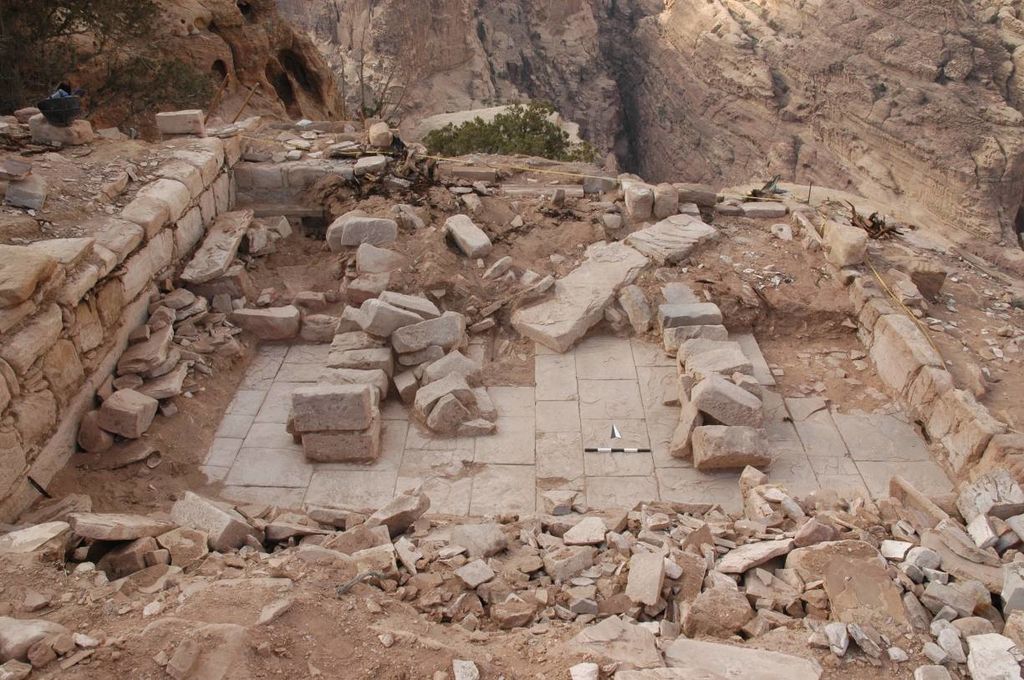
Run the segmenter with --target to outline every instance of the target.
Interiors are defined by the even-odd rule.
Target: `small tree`
[[[6,112],[47,95],[72,72],[90,58],[144,36],[150,31],[159,10],[153,0],[0,0],[0,111]]]
[[[427,135],[423,142],[432,152],[447,156],[457,156],[473,153],[516,154],[536,156],[562,161],[593,161],[596,151],[587,143],[573,144],[568,134],[548,118],[555,110],[551,105],[535,102],[524,105],[514,105],[488,123],[479,117],[457,126],[450,124]]]

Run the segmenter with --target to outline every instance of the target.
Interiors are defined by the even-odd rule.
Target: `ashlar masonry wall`
[[[233,167],[242,157],[242,138],[179,138],[166,143],[165,159],[153,173],[159,178],[143,187],[118,216],[98,215],[82,225],[87,237],[42,241],[25,246],[0,246],[0,258],[4,263],[0,277],[0,522],[12,520],[40,496],[33,483],[45,488],[74,452],[79,419],[94,406],[96,391],[111,377],[115,364],[127,345],[129,334],[145,321],[154,283],[168,274],[193,251],[214,219],[234,205]]]

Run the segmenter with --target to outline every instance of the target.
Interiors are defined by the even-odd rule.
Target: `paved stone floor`
[[[421,485],[432,501],[432,512],[457,515],[484,515],[502,512],[532,512],[541,507],[540,494],[549,489],[570,488],[583,492],[589,507],[632,506],[642,500],[717,502],[731,512],[740,506],[736,472],[706,474],[667,454],[667,445],[677,424],[679,408],[663,406],[663,395],[676,387],[674,362],[656,346],[635,340],[603,336],[587,338],[575,350],[560,356],[538,346],[536,356],[536,387],[488,387],[499,413],[498,435],[475,438],[436,438],[417,425],[400,402],[389,398],[383,409],[382,457],[374,465],[310,464],[285,430],[292,389],[318,379],[329,345],[261,346],[222,422],[203,468],[209,479],[224,482],[223,496],[236,501],[374,509],[401,492]],[[775,458],[769,476],[799,496],[824,487],[884,496],[891,475],[902,474],[927,492],[949,491],[950,483],[913,427],[890,415],[840,415],[818,397],[782,399],[773,389],[774,381],[752,336],[737,338],[757,368],[755,373],[764,386],[768,436]],[[652,448],[652,454],[585,454],[583,448],[602,446]],[[614,424],[624,438],[614,441],[609,438]]]

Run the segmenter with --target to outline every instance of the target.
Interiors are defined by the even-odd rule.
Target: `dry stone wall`
[[[0,521],[10,521],[39,496],[34,484],[45,487],[74,451],[79,419],[94,406],[95,393],[111,376],[114,367],[128,343],[128,335],[145,321],[155,282],[182,262],[200,241],[208,225],[235,202],[232,169],[242,156],[242,137],[226,138],[185,138],[168,141],[165,159],[153,174],[160,178],[144,186],[119,215],[99,215],[82,226],[89,237],[42,241],[25,246],[0,246]]]

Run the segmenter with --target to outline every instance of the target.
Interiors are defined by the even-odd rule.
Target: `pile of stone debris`
[[[227,322],[228,312],[212,309],[207,299],[181,287],[161,295],[150,304],[148,321],[130,334],[128,346],[117,362],[115,375],[109,375],[96,393],[101,406],[86,413],[80,421],[77,441],[82,450],[91,453],[104,453],[115,445],[115,436],[129,440],[140,439],[150,427],[158,411],[167,418],[178,412],[172,400],[179,395],[191,396],[197,388],[196,374],[212,375],[211,354],[227,357],[238,357],[245,351],[236,337],[242,330]]]
[[[366,588],[378,588],[440,623],[450,622],[472,631],[565,627],[575,631],[574,650],[601,663],[573,667],[573,678],[612,676],[621,680],[687,677],[821,678],[822,664],[889,667],[925,657],[932,663],[916,668],[917,680],[951,678],[950,671],[980,680],[1020,678],[1024,632],[1024,560],[1020,556],[1024,491],[1005,474],[989,473],[947,498],[927,498],[901,477],[892,479],[889,499],[848,501],[826,490],[798,500],[751,467],[740,478],[744,512],[730,517],[717,506],[664,503],[642,504],[632,510],[586,511],[573,491],[547,492],[542,515],[478,523],[451,522],[425,517],[430,501],[422,494],[401,495],[372,514],[317,508],[302,512],[255,505],[230,506],[186,492],[167,516],[95,514],[79,496],[33,512],[35,524],[0,536],[0,555],[25,554],[34,559],[69,561],[71,579],[93,581],[92,600],[119,593],[120,608],[150,617],[170,615],[183,594],[210,580],[304,573],[304,579],[333,581],[341,598],[367,594]],[[60,657],[65,668],[110,643],[75,634],[48,620],[0,618],[0,658],[6,678],[25,661],[42,668]],[[803,631],[809,647],[805,657],[734,645],[770,637],[775,630]],[[289,602],[268,603],[260,618],[268,621],[287,612]],[[27,593],[21,609],[30,613],[47,607],[35,593]],[[171,676],[179,650],[169,649],[161,658]]]

